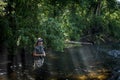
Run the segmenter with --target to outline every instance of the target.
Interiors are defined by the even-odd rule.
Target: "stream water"
[[[102,46],[88,45],[84,45],[82,46],[78,46],[67,48],[63,51],[65,52],[49,51],[47,53],[47,57],[46,55],[45,60],[43,66],[39,68],[34,69],[32,65],[33,65],[33,63],[32,56],[28,54],[26,56],[25,61],[25,66],[24,68],[19,60],[12,66],[11,67],[13,71],[8,76],[7,73],[7,67],[6,65],[9,61],[2,63],[5,58],[3,57],[5,56],[1,56],[0,61],[1,61],[0,66],[0,80],[120,80],[120,61],[119,48],[115,49],[114,47],[108,46]],[[18,57],[13,60],[16,61],[16,60],[19,56]],[[110,54],[114,54],[112,55]],[[114,55],[115,54],[115,57]]]

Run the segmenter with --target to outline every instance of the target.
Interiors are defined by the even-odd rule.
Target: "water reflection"
[[[39,68],[33,69],[33,66],[31,66],[28,64],[26,64],[26,68],[22,68],[22,66],[18,63],[20,65],[16,66],[16,65],[10,67],[13,69],[13,72],[9,75],[8,76],[4,75],[0,76],[0,80],[117,80],[117,79],[119,80],[120,69],[119,62],[120,64],[120,60],[118,59],[114,59],[110,57],[105,53],[102,51],[97,51],[97,48],[94,46],[87,45],[87,46],[74,47],[65,49],[65,52],[57,52],[53,51],[48,53],[44,61],[43,65]]]

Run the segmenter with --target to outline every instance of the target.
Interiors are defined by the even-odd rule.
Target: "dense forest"
[[[8,48],[7,49],[10,54],[15,53],[16,48],[25,48],[29,49],[30,53],[33,48],[37,38],[41,36],[44,40],[44,43],[46,48],[51,48],[55,50],[63,50],[66,41],[81,41],[90,42],[96,44],[111,43],[113,42],[118,43],[120,40],[120,2],[115,0],[0,0],[0,32],[1,40],[0,38],[1,50],[4,48]]]
[[[70,79],[75,76],[80,78],[77,80],[105,80],[109,77],[111,78],[108,80],[116,80],[120,79],[120,66],[119,68],[120,62],[120,6],[120,0],[0,0],[0,46],[0,80],[42,80],[41,77],[45,78],[45,80],[66,80]],[[34,62],[32,53],[36,42],[39,37],[43,38],[43,40],[46,54],[45,61],[44,65],[38,70],[41,74],[35,75],[33,71],[33,66]],[[74,42],[81,46],[75,46],[77,45],[71,47],[71,42]],[[81,43],[89,43],[94,45],[81,45]],[[2,79],[1,76],[7,78],[9,79]],[[69,44],[65,44],[70,42],[70,47],[68,47]],[[36,78],[34,79],[30,79],[31,77]],[[79,79],[81,78],[87,78],[88,79]],[[8,74],[6,77],[4,74]],[[60,79],[64,77],[66,79]],[[50,76],[52,75],[55,79]],[[80,77],[82,73],[82,77]],[[111,45],[108,44],[115,44]],[[77,79],[72,79],[75,80]]]

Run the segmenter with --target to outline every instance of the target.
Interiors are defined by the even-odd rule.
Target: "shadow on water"
[[[28,63],[26,62],[25,68],[21,68],[23,67],[19,64],[20,65],[16,67],[12,66],[14,69],[12,73],[7,76],[8,75],[0,75],[0,80],[120,80],[120,75],[119,77],[120,71],[120,65],[119,67],[120,62],[120,58],[114,58],[114,57],[107,54],[108,51],[112,49],[108,48],[110,49],[105,49],[105,47],[101,47],[93,45],[86,45],[77,47],[66,48],[64,52],[48,51],[48,53],[45,59],[43,66],[39,68],[35,69],[32,68],[34,67],[28,64],[32,64],[32,61],[30,58],[25,60],[30,61],[31,61],[31,63]]]

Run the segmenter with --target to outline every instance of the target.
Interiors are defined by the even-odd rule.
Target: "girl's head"
[[[43,43],[43,39],[42,38],[38,38],[36,45],[36,46],[44,44]]]

